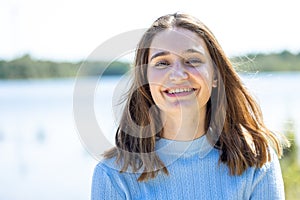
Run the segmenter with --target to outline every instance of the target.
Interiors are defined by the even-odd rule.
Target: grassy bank
[[[285,186],[286,198],[288,200],[298,200],[300,196],[300,163],[298,159],[299,158],[298,153],[298,144],[296,143],[295,132],[296,132],[295,127],[293,121],[288,121],[284,126],[285,134],[289,140],[291,144],[290,148],[284,150],[284,155],[282,159],[280,161]]]

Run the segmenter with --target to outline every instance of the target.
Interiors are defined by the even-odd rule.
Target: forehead
[[[207,54],[207,48],[205,43],[203,39],[195,33],[189,30],[181,28],[177,28],[175,29],[167,29],[157,34],[153,39],[150,48],[150,53],[149,51],[150,56],[155,53],[159,51],[167,51],[171,53],[179,55],[183,53],[187,50],[190,49],[194,49],[198,51],[203,53],[204,55]]]

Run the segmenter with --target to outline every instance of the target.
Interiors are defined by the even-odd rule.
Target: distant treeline
[[[99,76],[100,74],[105,75],[121,75],[127,72],[130,68],[131,63],[117,61],[112,63],[108,63],[103,61],[87,62],[79,62],[75,63],[69,62],[58,62],[32,59],[29,54],[24,56],[10,61],[0,60],[0,79],[17,79],[40,78],[48,78],[71,77],[78,75],[79,66],[84,66],[84,70],[80,71],[80,76]],[[282,51],[281,53],[257,54],[250,54],[242,56],[230,58],[239,72],[268,71],[300,71],[300,53],[296,54],[293,54],[288,51]]]
[[[0,79],[18,79],[41,78],[56,78],[81,76],[90,76],[109,75],[121,75],[127,72],[130,68],[130,64],[125,62],[118,62],[118,61],[110,63],[103,61],[99,61],[79,62],[75,63],[69,62],[56,62],[52,61],[36,60],[32,59],[29,55],[23,55],[25,56],[9,61],[0,60]]]
[[[246,72],[250,71],[300,71],[300,51],[298,54],[294,54],[288,51],[283,51],[279,53],[273,53],[265,54],[261,53],[255,54],[249,54],[245,56],[235,57],[230,59],[234,62],[234,64],[238,71]]]

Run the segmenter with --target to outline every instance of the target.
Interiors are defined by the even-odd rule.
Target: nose
[[[180,82],[180,81],[188,79],[188,74],[184,66],[180,63],[174,63],[173,67],[171,67],[171,71],[169,76],[170,80],[176,82]]]

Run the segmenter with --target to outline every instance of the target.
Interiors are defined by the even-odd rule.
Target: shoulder
[[[255,183],[260,181],[262,179],[267,176],[274,175],[276,174],[281,176],[281,169],[278,156],[273,148],[269,147],[268,150],[270,154],[270,160],[265,163],[260,167],[250,167],[249,169],[252,173],[253,179],[253,183],[255,186]]]
[[[281,169],[278,157],[273,148],[269,148],[271,159],[271,160],[267,162],[260,168],[255,168],[254,170],[252,182],[251,186],[252,190],[252,196],[256,196],[263,199],[280,199],[284,198],[284,187]]]
[[[268,150],[270,154],[270,161],[267,161],[261,168],[257,168],[256,171],[258,174],[259,172],[262,173],[262,172],[266,173],[270,171],[274,171],[274,170],[279,172],[280,171],[281,173],[280,162],[279,164],[279,159],[275,151],[272,147],[269,147]]]
[[[139,189],[138,183],[137,181],[139,174],[135,173],[132,173],[128,171],[124,172],[119,172],[121,171],[122,163],[116,163],[116,158],[114,157],[108,159],[104,158],[95,166],[93,178],[92,195],[94,197],[102,197],[99,199],[126,199],[131,197],[131,193],[138,195]]]
[[[110,179],[115,180],[121,180],[123,181],[127,179],[133,174],[138,174],[138,172],[132,172],[130,165],[126,171],[122,171],[123,165],[123,164],[122,160],[118,161],[117,161],[116,157],[111,157],[113,158],[103,158],[99,161],[95,167],[94,172],[94,177],[97,177],[97,175],[101,175],[105,174],[106,177],[107,175]]]
[[[94,171],[95,169],[95,172],[101,171],[106,173],[109,174],[118,172],[118,174],[121,169],[121,165],[120,164],[116,162],[116,158],[114,157],[110,158],[102,158],[96,165]]]
[[[92,187],[92,191],[91,196],[93,200],[108,199],[124,199],[125,195],[122,189],[119,185],[120,181],[118,178],[118,170],[112,165],[109,163],[113,163],[113,159],[103,159],[95,166],[93,176]]]

